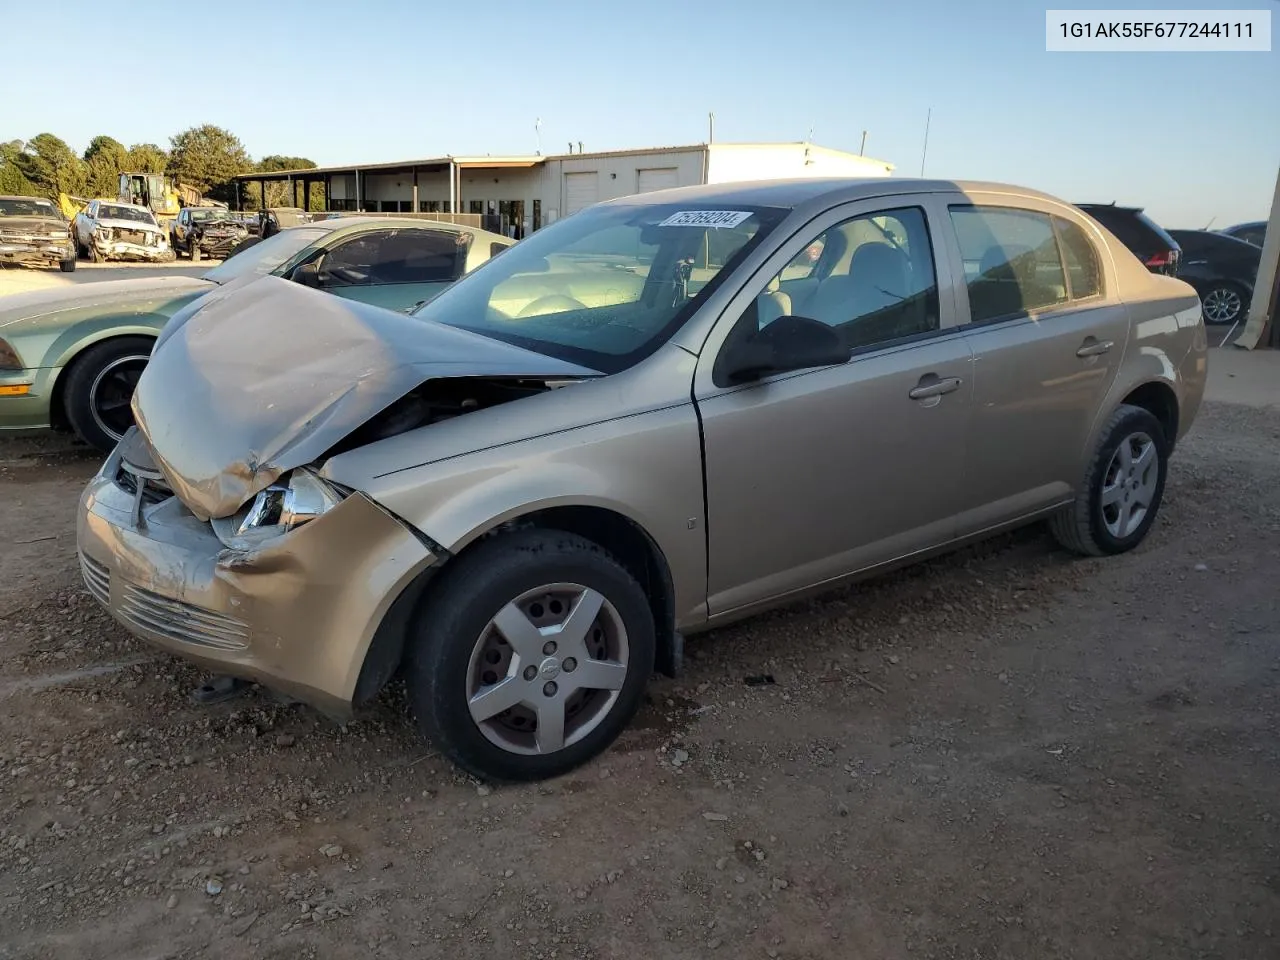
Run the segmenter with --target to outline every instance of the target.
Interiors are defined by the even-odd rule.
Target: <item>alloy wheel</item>
[[[1146,432],[1134,432],[1123,439],[1112,456],[1104,476],[1100,502],[1103,523],[1110,534],[1117,539],[1125,539],[1139,529],[1151,507],[1158,487],[1160,465],[1156,444]]]
[[[599,726],[613,707],[628,675],[628,635],[618,610],[599,592],[575,583],[557,583],[530,589],[503,606],[484,628],[473,649],[467,671],[467,703],[472,720],[491,743],[510,753],[533,755],[554,753],[579,741]]]
[[[90,387],[89,397],[91,413],[96,424],[117,442],[133,423],[131,400],[139,379],[148,361],[147,355],[130,355],[115,359],[103,367],[95,377]]]
[[[1239,315],[1243,308],[1243,299],[1237,291],[1229,287],[1215,287],[1207,293],[1202,302],[1202,307],[1206,321],[1213,324],[1225,324],[1233,322]]]

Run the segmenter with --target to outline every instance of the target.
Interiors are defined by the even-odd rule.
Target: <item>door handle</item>
[[[1114,345],[1113,341],[1099,341],[1092,337],[1088,337],[1080,348],[1076,351],[1076,356],[1084,358],[1104,354],[1110,350]]]
[[[962,379],[954,377],[940,379],[932,374],[922,377],[917,387],[909,391],[909,398],[916,400],[920,400],[942,396],[958,389],[962,383]]]

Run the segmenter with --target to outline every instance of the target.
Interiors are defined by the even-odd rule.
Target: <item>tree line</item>
[[[127,146],[111,136],[95,136],[80,156],[64,140],[51,133],[41,133],[28,140],[0,141],[0,195],[43,196],[55,201],[60,193],[86,198],[116,198],[121,172],[161,173],[201,191],[203,195],[232,204],[236,199],[232,177],[249,172],[315,168],[316,164],[307,158],[271,155],[254,162],[239,139],[228,130],[209,124],[187,129],[170,138],[169,149],[149,142]],[[268,184],[267,206],[293,206],[286,184]],[[242,190],[241,204],[250,209],[258,207],[258,189]],[[313,184],[313,192],[323,188]]]

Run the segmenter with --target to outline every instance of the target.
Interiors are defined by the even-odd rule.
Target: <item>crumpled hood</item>
[[[42,235],[51,234],[67,234],[69,226],[64,222],[50,218],[38,217],[25,217],[5,216],[0,218],[0,234]]]
[[[133,220],[113,218],[105,218],[97,221],[97,226],[114,229],[142,231],[154,233],[163,233],[162,229],[155,225]]]
[[[455,376],[502,376],[544,378],[596,376],[595,371],[447,326],[317,291],[270,275],[200,302],[200,306],[154,350],[131,401],[136,422],[150,444],[156,463],[179,498],[201,519],[228,516],[285,472],[312,462],[362,424],[428,379]]]
[[[216,286],[213,282],[198,278],[174,276],[170,277],[130,279],[75,284],[8,295],[0,299],[0,329],[24,321],[35,325],[54,315],[91,308],[103,310],[130,307],[138,311],[148,310],[152,304],[168,299],[210,290]]]

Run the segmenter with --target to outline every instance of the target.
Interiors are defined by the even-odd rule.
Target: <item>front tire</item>
[[[555,530],[522,530],[483,541],[452,563],[430,589],[415,629],[407,670],[409,693],[422,732],[451,760],[480,778],[499,781],[533,781],[568,772],[608,748],[636,713],[654,664],[656,634],[652,611],[641,587],[625,568],[592,541]]]
[[[154,340],[142,337],[120,337],[93,346],[77,357],[68,373],[64,400],[67,420],[81,439],[105,453],[110,452],[133,421],[130,402],[139,377],[147,362]]]
[[[202,257],[202,252],[197,242],[192,241],[189,248],[189,254],[192,262],[199,262]]]
[[[1166,477],[1170,444],[1159,421],[1146,409],[1125,404],[1120,406],[1105,425],[1075,502],[1051,519],[1050,526],[1055,537],[1065,549],[1087,556],[1115,555],[1133,549],[1145,538],[1159,511]]]
[[[61,272],[66,273],[74,272],[76,268],[77,262],[74,253],[71,258],[60,261],[59,265]]]

